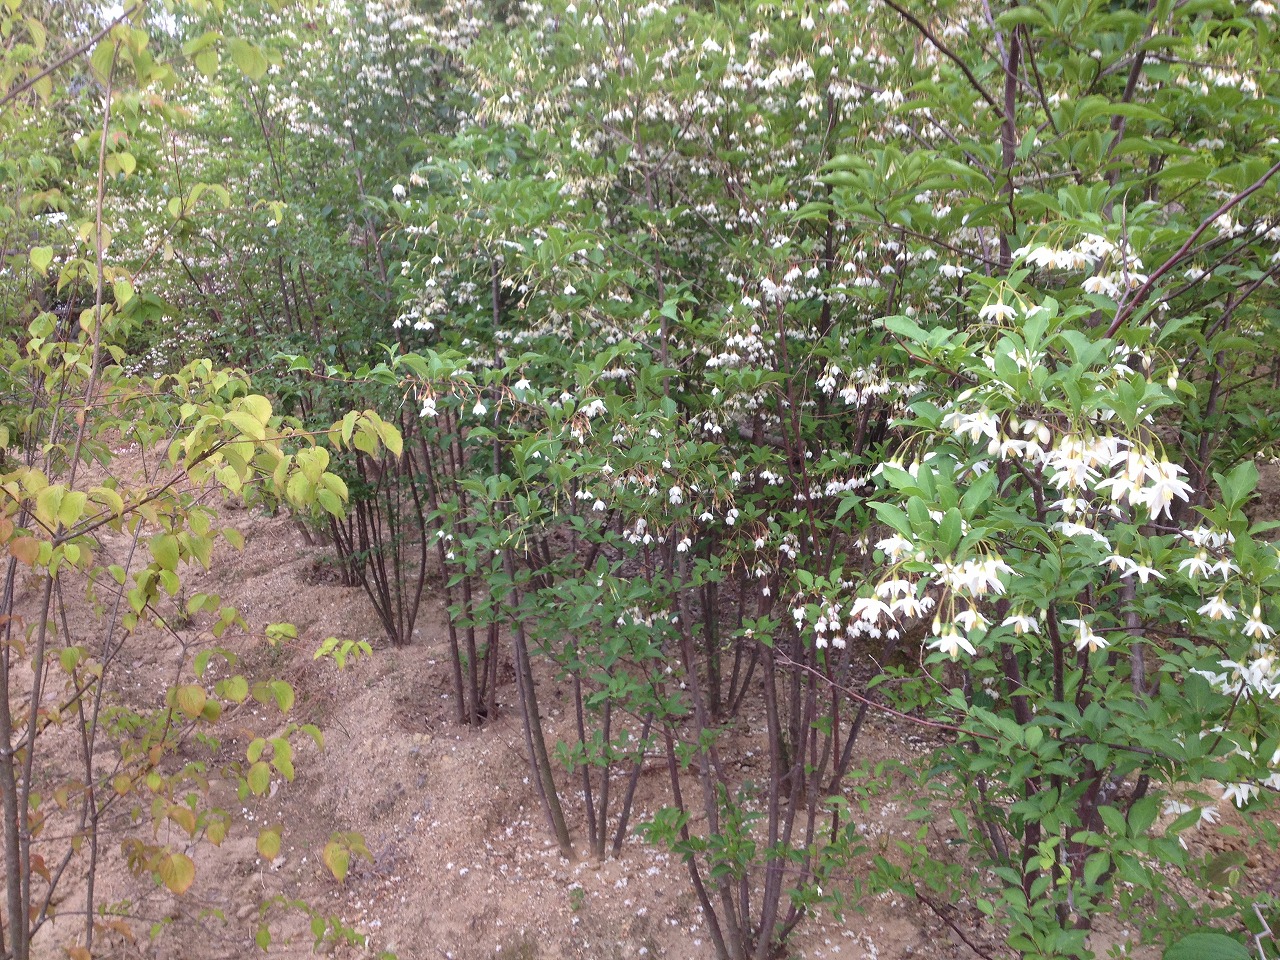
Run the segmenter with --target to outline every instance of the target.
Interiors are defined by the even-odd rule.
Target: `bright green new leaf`
[[[46,275],[53,258],[53,247],[43,246],[34,248],[30,252],[29,257],[33,266],[42,276]]]
[[[240,38],[232,38],[227,41],[227,49],[233,61],[246,76],[255,81],[261,79],[265,74],[269,66],[267,58],[258,47]]]

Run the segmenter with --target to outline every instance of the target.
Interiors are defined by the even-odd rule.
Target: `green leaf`
[[[949,552],[953,552],[960,542],[962,534],[962,518],[958,509],[954,507],[947,510],[939,527],[939,537],[946,545]]]
[[[270,768],[266,762],[259,761],[251,765],[246,778],[251,791],[258,796],[265,794],[270,784]]]
[[[288,713],[295,702],[295,696],[293,688],[286,681],[276,680],[270,683],[271,692],[278,706],[282,713]]]
[[[169,534],[161,534],[151,539],[150,546],[153,557],[162,570],[176,570],[179,560],[179,545],[177,539]]]
[[[242,703],[248,695],[249,687],[246,678],[240,675],[236,675],[225,680],[222,685],[222,696],[236,703]]]
[[[47,271],[53,259],[53,252],[52,247],[46,246],[33,248],[30,252],[29,257],[33,266],[42,276],[47,275]]]
[[[929,341],[929,334],[915,322],[906,316],[898,315],[883,318],[881,322],[886,329],[904,339],[916,342],[925,343]]]
[[[1251,954],[1240,942],[1224,934],[1216,932],[1199,932],[1191,934],[1168,947],[1163,955],[1163,960],[1251,960]]]
[[[202,75],[206,77],[211,77],[215,75],[217,71],[220,59],[216,49],[206,49],[195,55],[194,60],[195,65]]]
[[[1114,807],[1104,806],[1097,810],[1107,828],[1117,836],[1126,836],[1128,832],[1128,824],[1121,812]]]
[[[233,61],[246,76],[255,81],[261,79],[268,69],[269,63],[266,57],[259,48],[239,38],[233,38],[227,41],[227,48]]]
[[[998,479],[996,471],[989,470],[973,482],[962,498],[961,503],[961,509],[965,519],[972,519],[978,510],[987,505],[996,491]]]
[[[1210,860],[1206,865],[1206,875],[1211,882],[1217,885],[1226,886],[1232,884],[1233,874],[1238,879],[1240,870],[1247,865],[1247,856],[1243,851],[1231,850],[1218,855]]]
[[[1134,804],[1127,815],[1132,835],[1136,837],[1143,836],[1155,821],[1159,811],[1160,803],[1156,797],[1146,797]]]
[[[1225,475],[1214,473],[1214,477],[1222,492],[1224,500],[1229,507],[1241,506],[1255,490],[1259,481],[1259,472],[1253,460],[1246,460],[1238,465]]]
[[[914,537],[911,521],[903,511],[896,506],[885,503],[875,502],[870,505],[880,520],[893,528],[907,538]]]

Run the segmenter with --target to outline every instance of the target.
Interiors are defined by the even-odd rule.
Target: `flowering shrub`
[[[930,370],[903,420],[905,453],[880,469],[881,496],[871,506],[892,531],[876,544],[882,572],[849,603],[849,633],[904,629],[929,621],[925,675],[913,693],[932,716],[955,726],[958,735],[933,772],[954,776],[953,817],[962,837],[993,870],[998,886],[979,892],[986,910],[1008,916],[1011,945],[1034,956],[1081,952],[1092,913],[1109,908],[1119,882],[1130,905],[1146,894],[1167,893],[1158,865],[1190,866],[1182,834],[1216,818],[1220,799],[1245,808],[1276,780],[1272,601],[1267,586],[1277,575],[1276,550],[1242,512],[1259,476],[1250,461],[1215,477],[1210,502],[1191,523],[1171,515],[1196,492],[1168,456],[1156,428],[1161,410],[1177,403],[1174,391],[1133,371],[1151,363],[1142,350],[1078,335],[1089,308],[1067,309],[1026,289],[1000,288],[1016,313],[967,332],[921,328],[901,316],[884,322]],[[1174,818],[1153,831],[1160,814]]]
[[[397,200],[406,250],[399,276],[401,337],[468,358],[466,378],[414,378],[429,437],[444,410],[474,452],[451,513],[447,561],[479,574],[499,603],[484,609],[553,661],[575,693],[578,741],[559,748],[580,779],[589,849],[605,853],[609,769],[649,743],[668,758],[673,803],[646,830],[683,854],[721,955],[766,957],[818,903],[840,906],[831,877],[862,861],[852,769],[868,709],[889,709],[943,731],[924,819],[949,805],[976,874],[922,844],[906,866],[877,861],[867,882],[903,888],[941,911],[949,897],[969,901],[1004,924],[1010,946],[1027,956],[1084,956],[1097,911],[1159,909],[1173,931],[1194,917],[1167,878],[1195,866],[1184,835],[1209,825],[1222,798],[1251,807],[1273,779],[1270,705],[1275,549],[1243,512],[1257,477],[1251,460],[1276,440],[1266,409],[1275,362],[1265,343],[1275,321],[1260,292],[1275,288],[1276,225],[1271,12],[1152,7],[1148,10],[934,5],[925,13],[893,2],[868,7],[750,4],[730,13],[660,3],[612,8],[527,3],[519,20],[480,34],[463,57],[478,104],[455,136],[436,141]],[[768,764],[749,780],[733,773],[743,725],[763,730]],[[568,844],[553,777],[542,776],[550,821]]]

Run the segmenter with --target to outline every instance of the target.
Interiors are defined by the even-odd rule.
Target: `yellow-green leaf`
[[[209,821],[206,827],[206,836],[214,846],[220,846],[223,840],[226,838],[228,830],[228,823],[225,817],[220,816],[214,818]]]
[[[228,51],[232,59],[244,74],[254,80],[260,79],[266,72],[269,65],[267,59],[259,48],[239,38],[232,38],[227,43]]]
[[[175,703],[184,714],[193,719],[199,716],[204,709],[207,698],[206,691],[198,685],[191,684],[178,687],[175,692]]]
[[[300,731],[311,737],[318,749],[324,751],[324,739],[322,731],[313,724],[305,724],[300,727]]]
[[[297,454],[296,461],[299,468],[306,477],[314,484],[320,484],[322,475],[330,463],[330,455],[324,447],[315,447],[301,451]]]
[[[378,425],[378,432],[388,450],[398,457],[402,454],[403,448],[403,442],[402,437],[398,429],[392,424],[384,421]]]
[[[52,247],[46,246],[40,246],[32,249],[29,254],[30,260],[34,268],[43,276],[47,275],[47,271],[52,262],[53,256],[53,252]]]
[[[378,439],[375,428],[364,425],[354,434],[353,443],[355,448],[371,456],[376,456],[378,448]]]
[[[248,411],[229,411],[226,415],[226,420],[238,429],[243,434],[251,439],[260,441],[265,440],[266,434],[263,424]]]
[[[196,67],[205,77],[212,77],[218,69],[219,59],[218,53],[216,49],[206,49],[195,55],[193,59]]]
[[[247,411],[265,426],[270,419],[272,411],[271,403],[266,397],[259,395],[248,395],[238,400],[238,408]]]
[[[56,525],[58,512],[66,489],[60,484],[47,487],[40,491],[36,498],[35,512],[38,518],[48,527],[52,529]]]
[[[69,491],[62,497],[58,512],[58,518],[64,527],[69,528],[73,527],[83,519],[87,497],[85,493],[78,491]]]
[[[248,695],[249,687],[246,678],[240,675],[236,675],[227,679],[222,686],[222,697],[236,703],[242,703]]]
[[[281,827],[278,825],[261,830],[258,836],[257,847],[259,855],[268,860],[274,860],[279,854],[281,846]]]
[[[222,34],[216,31],[207,31],[200,36],[184,43],[182,47],[183,53],[189,56],[216,45],[218,41],[222,39]]]
[[[270,684],[272,694],[278,706],[282,713],[289,713],[295,701],[295,694],[291,685],[284,681],[276,680]]]
[[[346,847],[337,841],[331,840],[324,848],[322,852],[322,859],[325,865],[340,883],[344,882],[349,870],[350,862],[350,854]]]
[[[189,889],[195,877],[195,866],[191,859],[182,853],[170,853],[162,858],[157,867],[157,874],[166,887],[176,895],[182,895]]]
[[[166,813],[167,818],[185,830],[189,836],[194,836],[197,828],[196,814],[190,807],[174,804],[169,807]]]
[[[111,488],[103,486],[97,486],[88,491],[94,500],[110,510],[114,516],[122,516],[124,512],[124,503],[119,493]]]
[[[45,49],[47,42],[47,30],[40,20],[35,17],[26,17],[24,21],[37,52],[42,53]]]
[[[260,760],[251,766],[246,779],[253,793],[258,796],[265,794],[270,784],[270,769],[267,763]]]
[[[344,445],[350,445],[355,427],[359,414],[357,411],[351,410],[343,418],[341,422],[341,436]]]
[[[162,569],[169,570],[176,570],[179,562],[179,542],[175,537],[169,534],[160,534],[151,539],[150,546],[153,557]]]
[[[342,501],[330,489],[321,489],[317,491],[316,498],[317,503],[328,513],[334,517],[340,519],[344,516],[345,511]]]

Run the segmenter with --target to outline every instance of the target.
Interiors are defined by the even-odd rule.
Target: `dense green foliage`
[[[1088,957],[1095,918],[1114,913],[1152,942],[1273,945],[1264,927],[1275,906],[1233,862],[1204,862],[1187,842],[1233,803],[1263,845],[1280,765],[1280,556],[1249,504],[1279,437],[1280,269],[1280,46],[1271,2],[960,2],[477,3],[138,8],[98,40],[11,0],[3,61],[5,397],[10,560],[60,583],[62,564],[93,574],[89,534],[102,522],[150,539],[152,567],[121,577],[138,623],[212,534],[174,487],[109,496],[77,472],[117,430],[168,448],[184,482],[214,481],[289,508],[326,539],[347,582],[363,585],[390,643],[409,643],[431,569],[444,575],[456,720],[479,728],[496,716],[502,664],[512,664],[533,787],[564,855],[617,856],[632,829],[680,854],[721,958],[767,960],[818,910],[853,918],[861,896],[893,889],[952,919],[957,905],[995,922],[1018,957]],[[872,709],[928,730],[935,748],[920,768],[890,771],[865,758],[859,737]],[[886,859],[862,843],[868,793],[892,779],[915,800],[919,833]],[[651,823],[632,823],[632,796],[645,756],[665,758],[670,803]],[[571,690],[577,738],[549,744],[537,703],[548,683]],[[38,729],[34,698],[8,673],[16,638],[4,649],[6,700],[31,721],[0,718],[0,732]],[[15,750],[0,792],[26,807],[32,750]],[[168,705],[196,720],[214,700],[190,683]],[[32,841],[28,813],[5,807],[15,854]],[[1210,918],[1195,888],[1229,887],[1233,905]],[[40,641],[34,673],[81,668]],[[362,844],[344,833],[327,850],[337,874]],[[173,879],[172,851],[146,850],[139,867]],[[263,747],[246,762],[246,791],[260,792]],[[64,69],[41,78],[40,66],[82,46]],[[748,777],[741,751],[763,754]]]

